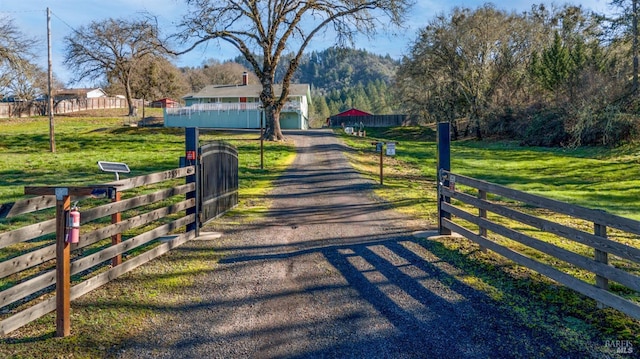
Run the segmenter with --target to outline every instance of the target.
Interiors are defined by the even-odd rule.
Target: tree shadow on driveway
[[[220,268],[208,275],[236,277],[235,281],[222,287],[214,283],[201,282],[212,295],[196,305],[172,308],[173,313],[191,320],[179,321],[184,332],[198,335],[178,337],[164,343],[154,343],[156,352],[176,354],[180,357],[191,357],[209,353],[211,357],[221,357],[235,353],[240,357],[277,358],[536,358],[601,358],[608,357],[591,340],[584,340],[585,334],[568,329],[557,331],[554,323],[528,323],[526,310],[540,310],[535,306],[516,310],[459,280],[469,274],[434,254],[443,250],[438,243],[420,242],[400,232],[370,237],[332,238],[289,245],[268,245],[249,248],[235,248],[213,243],[203,244],[219,251],[232,251],[220,261]],[[262,283],[263,277],[253,275],[276,263],[287,271]],[[234,290],[233,286],[249,288],[249,295],[229,297],[220,293]],[[204,248],[187,246],[178,250],[199,253]],[[490,283],[497,285],[495,291],[508,290],[510,284]],[[133,346],[146,347],[146,340],[139,338]],[[292,287],[281,283],[294,280],[296,285]]]

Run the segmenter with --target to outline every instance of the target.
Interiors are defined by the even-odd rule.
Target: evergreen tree
[[[569,49],[564,45],[557,30],[554,35],[554,40],[552,46],[542,52],[541,56],[534,54],[531,65],[531,72],[533,76],[543,88],[553,93],[557,99],[560,95],[561,89],[567,82],[575,67]]]

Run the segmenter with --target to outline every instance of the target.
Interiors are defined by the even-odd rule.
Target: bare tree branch
[[[183,19],[179,25],[182,30],[172,38],[183,43],[192,43],[186,49],[173,52],[177,54],[183,54],[211,40],[222,40],[232,45],[245,57],[260,80],[263,90],[260,97],[266,112],[270,138],[278,140],[283,138],[279,123],[280,112],[288,98],[290,82],[299,64],[304,51],[313,39],[322,31],[333,25],[336,42],[342,45],[347,43],[352,44],[355,34],[360,33],[370,36],[374,35],[377,27],[383,19],[387,19],[390,25],[401,26],[409,7],[413,4],[413,0],[343,0],[339,1],[317,0],[185,0],[191,11]],[[290,60],[283,80],[282,91],[276,99],[274,85],[276,69],[286,51],[295,48],[294,55]]]
[[[131,86],[132,76],[146,58],[157,56],[161,57],[166,55],[165,46],[159,38],[159,32],[157,26],[150,18],[138,20],[110,19],[98,22],[93,22],[85,27],[81,27],[73,34],[66,37],[66,52],[64,63],[75,72],[74,83],[86,79],[95,80],[103,78],[115,78],[124,86],[125,94],[129,107],[129,113],[133,114],[134,109]]]

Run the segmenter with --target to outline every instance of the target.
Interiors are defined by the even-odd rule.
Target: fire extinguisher
[[[68,216],[68,229],[66,241],[68,243],[79,243],[80,216],[80,212],[78,211],[77,202],[76,202],[71,209]]]

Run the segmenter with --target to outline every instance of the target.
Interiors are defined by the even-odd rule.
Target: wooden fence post
[[[478,199],[486,201],[487,199],[487,192],[483,190],[478,190]],[[480,226],[479,229],[479,235],[486,238],[487,236],[487,229],[484,227]],[[487,210],[485,209],[479,209],[479,217],[485,219],[487,218]],[[480,246],[480,247],[483,252],[487,251],[486,247]]]
[[[439,122],[437,128],[437,137],[438,141],[437,144],[438,148],[437,155],[437,170],[438,196],[438,205],[439,231],[440,235],[450,235],[451,231],[448,229],[443,227],[442,222],[444,218],[450,219],[451,217],[449,213],[442,211],[441,206],[442,201],[449,203],[451,198],[447,197],[444,197],[441,192],[441,186],[449,187],[449,183],[448,179],[444,180],[440,178],[442,170],[451,171],[450,156],[450,126],[449,122]]]
[[[594,249],[594,256],[596,261],[608,265],[608,253],[604,251],[598,249]],[[607,237],[607,227],[598,223],[594,223],[594,235],[605,238]],[[608,279],[597,274],[595,279],[596,283],[596,286],[600,288],[605,290],[609,290],[609,283]],[[606,306],[598,301],[598,308],[603,308]]]
[[[112,258],[112,267],[116,267],[122,263],[122,254],[118,254]],[[122,219],[120,211],[111,215],[111,224],[119,223]],[[119,232],[111,237],[112,239],[112,245],[116,245],[122,242],[122,234]],[[112,199],[112,203],[121,201],[121,192],[116,190]]]
[[[65,237],[67,224],[67,215],[70,210],[70,197],[68,189],[64,188],[57,188],[56,191],[56,336],[61,337],[65,337],[70,335],[70,246]]]
[[[384,170],[383,169],[383,162],[384,154],[383,156],[385,142],[381,142],[380,150],[379,167],[379,175],[380,185],[383,185]]]

